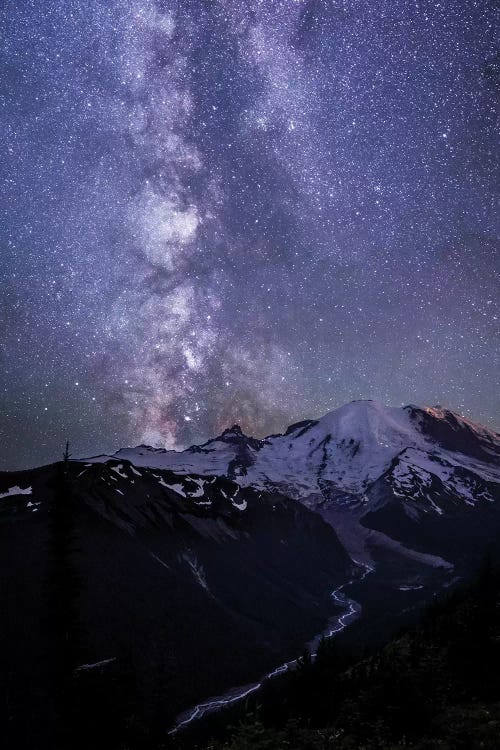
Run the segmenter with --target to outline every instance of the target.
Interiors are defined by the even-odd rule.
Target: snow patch
[[[233,499],[231,502],[233,506],[237,509],[241,511],[244,511],[247,507],[247,502],[244,498],[240,503],[238,503]]]
[[[402,585],[398,587],[400,591],[411,591],[418,590],[424,588],[424,586],[422,585]]]
[[[197,485],[197,489],[195,491],[187,493],[190,498],[195,498],[204,496],[204,484],[205,484],[204,480],[186,477]]]
[[[78,667],[74,670],[76,672],[85,671],[101,667],[109,664],[116,661],[116,656],[111,658],[105,659],[95,663],[91,663],[83,664]]]
[[[159,483],[162,486],[173,491],[177,494],[181,495],[182,497],[186,498],[186,494],[184,490],[184,488],[182,484],[166,484],[162,478],[160,478]]]
[[[0,499],[13,496],[20,495],[32,495],[32,486],[23,489],[16,485],[11,487],[5,492],[0,494]]]
[[[151,552],[150,555],[151,557],[164,567],[169,570],[170,570],[170,566],[169,566],[155,554]]]
[[[128,479],[128,477],[123,471],[122,473],[123,465],[124,464],[120,464],[117,466],[111,466],[110,468],[122,478],[127,479]]]
[[[183,560],[187,563],[195,579],[201,587],[210,593],[206,578],[206,575],[202,564],[198,562],[197,557],[190,551],[192,550],[188,550],[181,555]]]

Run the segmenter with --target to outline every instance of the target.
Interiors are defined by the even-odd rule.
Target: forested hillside
[[[414,750],[483,748],[495,750],[500,746],[500,572],[486,562],[477,580],[470,588],[456,592],[446,601],[433,603],[418,626],[394,639],[383,648],[346,668],[343,656],[337,652],[335,640],[324,641],[314,663],[305,653],[298,669],[280,682],[269,683],[254,705],[247,704],[245,716],[237,721],[229,739],[204,745],[214,750],[352,750],[382,750],[408,748]]]

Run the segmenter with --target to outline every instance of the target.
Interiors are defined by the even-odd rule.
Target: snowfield
[[[147,467],[200,476],[228,476],[242,486],[265,490],[276,489],[313,507],[324,502],[356,507],[369,502],[368,492],[377,480],[387,475],[396,496],[405,497],[433,487],[436,481],[450,494],[471,505],[479,498],[490,499],[487,484],[500,482],[500,438],[498,434],[441,407],[421,408],[415,406],[385,407],[373,401],[355,401],[331,412],[318,420],[308,420],[292,426],[284,434],[270,436],[261,440],[245,436],[237,426],[228,429],[222,435],[199,446],[193,446],[183,451],[170,451],[143,446],[122,449],[112,456],[98,456],[85,461],[103,462],[113,459],[129,461],[135,467]],[[439,514],[443,511],[432,499],[428,499],[428,508]],[[192,493],[193,497],[202,496],[201,483],[199,493]],[[445,434],[443,440],[434,435]],[[114,470],[119,474],[121,465]]]

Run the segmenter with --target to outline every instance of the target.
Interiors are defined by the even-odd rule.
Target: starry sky
[[[0,469],[30,466],[59,458],[67,438],[78,456],[142,442],[179,448],[209,438],[236,421],[249,434],[268,435],[301,418],[314,417],[356,398],[373,398],[392,405],[440,403],[491,426],[500,427],[498,106],[500,87],[499,5],[491,0],[109,0],[3,0],[1,12],[0,102],[1,106],[0,349]]]

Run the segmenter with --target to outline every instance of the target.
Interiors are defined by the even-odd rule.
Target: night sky
[[[250,434],[270,434],[299,419],[318,416],[355,398],[373,398],[387,404],[443,404],[490,425],[500,427],[498,102],[500,85],[499,6],[494,1],[252,0],[4,0],[2,7],[0,174],[2,198],[0,241],[1,468],[28,466],[59,458],[67,438],[78,456],[142,442],[179,448],[212,436],[236,421]]]

